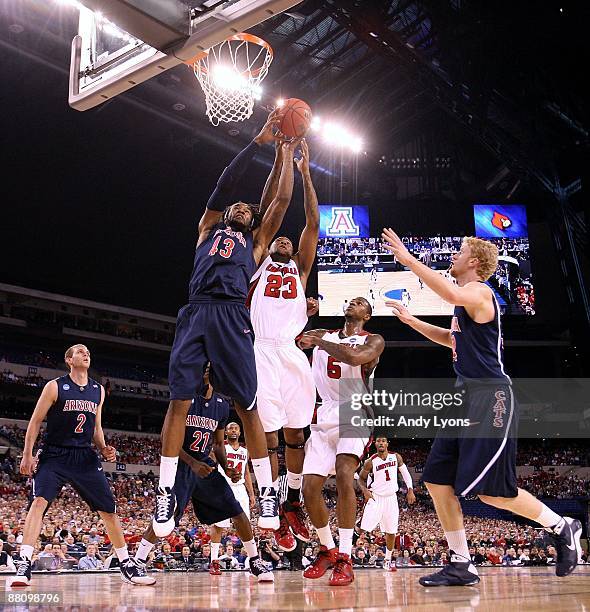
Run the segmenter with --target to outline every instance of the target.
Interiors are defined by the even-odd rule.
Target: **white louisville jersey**
[[[220,466],[217,466],[219,470],[231,486],[245,485],[245,474],[246,474],[248,458],[248,452],[246,448],[240,445],[238,449],[234,449],[231,445],[226,443],[225,447],[228,467],[232,467],[240,473],[241,477],[239,481],[234,482],[228,477]]]
[[[301,282],[297,265],[292,259],[287,263],[274,262],[269,255],[263,262],[252,278],[248,301],[255,338],[292,341],[302,332],[308,321],[305,291]]]
[[[384,496],[393,495],[399,490],[398,477],[398,461],[396,453],[388,453],[385,459],[380,458],[378,454],[374,454],[370,459],[372,463],[372,482],[370,488],[373,493]]]
[[[368,385],[368,379],[372,376],[372,372],[368,374],[363,366],[352,366],[336,360],[325,351],[315,347],[313,352],[312,367],[312,372],[315,385],[323,403],[341,403],[351,398],[340,397],[341,386],[339,380],[356,381],[362,382],[364,386]],[[363,345],[370,335],[367,331],[341,338],[339,329],[325,333],[323,339],[327,341],[353,347]],[[318,422],[321,421],[321,405],[318,411]]]

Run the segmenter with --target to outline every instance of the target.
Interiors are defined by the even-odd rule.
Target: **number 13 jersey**
[[[288,263],[274,262],[269,255],[261,265],[252,278],[247,304],[250,308],[251,319],[256,339],[272,339],[276,341],[292,342],[303,330],[307,322],[307,308],[305,292],[301,282],[297,265],[292,259]]]

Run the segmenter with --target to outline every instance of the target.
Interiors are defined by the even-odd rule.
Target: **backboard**
[[[92,108],[121,93],[181,63],[191,64],[195,57],[222,41],[296,5],[299,0],[80,0],[79,32],[72,42],[70,72],[69,105],[80,111]]]

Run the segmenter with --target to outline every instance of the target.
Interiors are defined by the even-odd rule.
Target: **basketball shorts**
[[[465,414],[475,426],[467,428],[462,428],[456,437],[448,437],[442,429],[435,439],[425,465],[422,477],[424,482],[454,486],[456,496],[479,495],[477,494],[499,497],[517,497],[516,459],[518,420],[518,407],[511,386],[506,384],[497,385],[467,385],[464,403],[465,407]]]
[[[208,361],[211,363],[210,380],[215,391],[233,399],[244,409],[251,410],[256,408],[257,379],[253,344],[254,336],[248,309],[243,304],[228,300],[213,302],[191,303],[180,309],[177,319],[176,332],[169,363],[169,383],[171,399],[190,400],[203,391],[203,375]]]
[[[250,519],[250,506],[249,497],[245,485],[239,485],[235,486],[229,485],[232,492],[240,505],[242,510],[246,515],[249,521]],[[214,523],[217,527],[226,528],[231,528],[231,522],[230,518],[225,520]]]
[[[257,338],[254,345],[258,383],[257,402],[259,416],[265,432],[274,432],[284,427],[297,429],[309,426],[311,422],[315,404],[316,392],[309,362],[304,353],[296,347],[293,341],[287,343]]]
[[[397,496],[396,494],[384,496],[373,493],[373,498],[366,503],[363,513],[360,526],[362,530],[369,532],[373,531],[378,524],[382,533],[395,534],[398,532],[399,517],[399,508]]]
[[[38,468],[32,479],[31,502],[34,498],[42,497],[50,503],[58,496],[65,484],[70,484],[93,511],[112,513],[116,511],[115,499],[98,456],[90,447],[62,447],[51,445],[46,445],[40,450]]]
[[[176,525],[177,527],[189,501],[192,501],[194,511],[199,522],[209,525],[237,516],[242,513],[242,508],[236,499],[225,477],[217,470],[212,471],[207,477],[202,478],[195,474],[187,464],[181,461],[178,466],[174,489],[177,501]]]
[[[302,474],[313,474],[327,477],[335,473],[336,456],[340,454],[348,454],[356,456],[361,461],[371,442],[370,435],[365,438],[355,437],[341,437],[341,427],[337,424],[311,424],[311,434],[305,445],[305,456]]]

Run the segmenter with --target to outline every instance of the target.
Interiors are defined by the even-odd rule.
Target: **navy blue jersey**
[[[503,345],[499,307],[495,296],[492,291],[495,316],[490,322],[481,324],[472,320],[463,306],[455,306],[451,327],[453,363],[455,372],[460,379],[503,379],[509,382],[510,380],[504,370],[503,359]]]
[[[214,392],[210,399],[206,400],[201,396],[197,397],[191,405],[186,421],[185,436],[182,449],[195,459],[214,466],[215,462],[209,457],[214,441],[216,429],[224,429],[229,416],[230,408],[228,401]]]
[[[94,433],[96,414],[101,401],[101,384],[88,377],[88,383],[82,387],[74,382],[68,374],[56,379],[58,390],[58,399],[49,410],[47,414],[47,426],[44,438],[44,444],[66,447],[90,447]]]
[[[253,253],[253,232],[244,233],[232,230],[226,223],[221,223],[214,226],[207,237],[196,249],[193,269],[189,286],[189,302],[200,302],[227,299],[245,302],[249,288],[250,280],[256,269]]]

